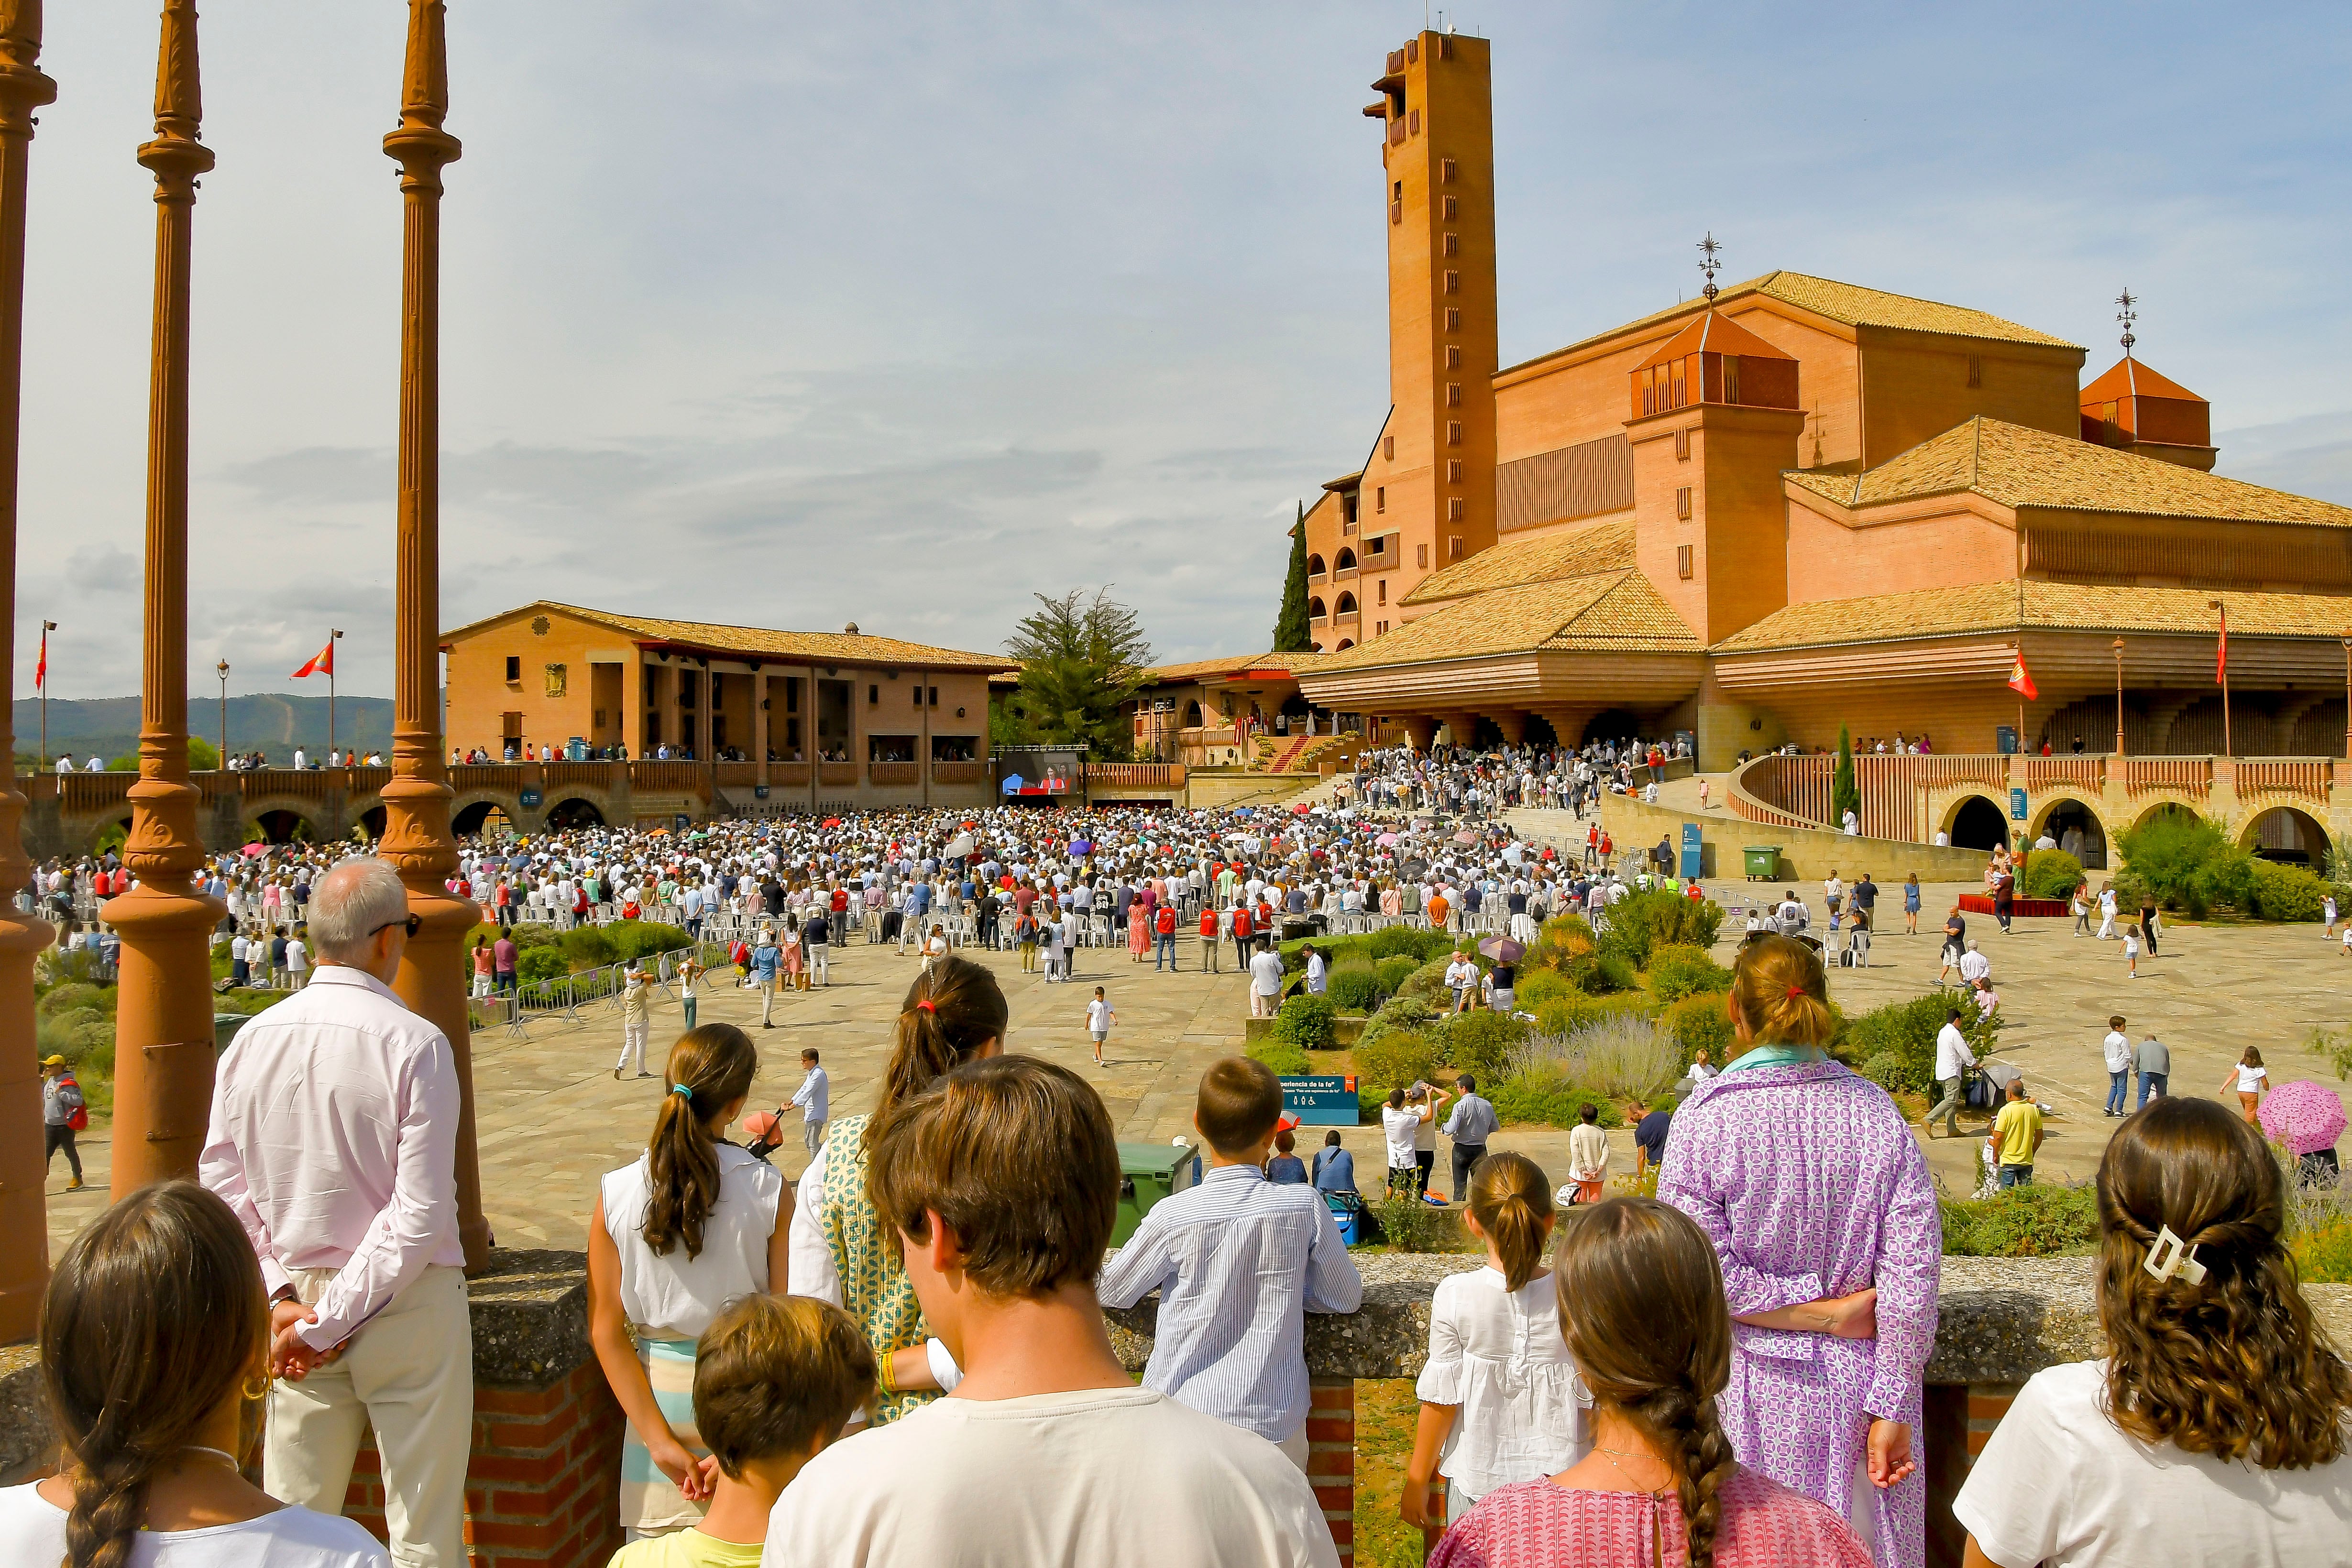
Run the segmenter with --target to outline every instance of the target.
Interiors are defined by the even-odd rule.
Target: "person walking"
[[[1904,906],[1906,926],[1906,934],[1916,936],[1917,932],[1917,920],[1921,906],[1922,897],[1917,873],[1912,871],[1906,877],[1904,891]]]
[[[2259,1126],[2258,1108],[2261,1096],[2268,1091],[2267,1073],[2258,1047],[2247,1046],[2225,1080],[2221,1090],[2225,1092],[2234,1085],[2243,1118],[2248,1124]]]
[[[1499,1119],[1491,1103],[1478,1094],[1475,1075],[1465,1073],[1458,1081],[1459,1097],[1443,1130],[1453,1142],[1451,1159],[1452,1192],[1456,1203],[1468,1203],[1472,1174],[1478,1162],[1486,1156],[1488,1138],[1499,1128]]]
[[[2079,880],[2069,894],[2069,909],[2074,922],[2073,935],[2076,936],[2089,936],[2093,935],[2090,924],[2091,897],[2086,882]]]
[[[1203,973],[1213,974],[1221,973],[1220,958],[1221,946],[1218,928],[1219,914],[1204,900],[1198,927],[1201,950],[1201,967]]]
[[[2103,1060],[2110,1076],[2110,1084],[2103,1113],[2107,1117],[2114,1118],[2126,1115],[2126,1098],[2129,1091],[2134,1055],[2129,1037],[2124,1032],[2126,1021],[2124,1015],[2111,1015],[2109,1030],[2103,1040]]]
[[[668,1055],[662,1095],[645,1154],[601,1177],[588,1230],[587,1312],[591,1346],[627,1423],[621,1448],[619,1523],[634,1537],[674,1531],[699,1522],[711,1499],[715,1469],[694,1422],[696,1341],[730,1301],[745,1295],[787,1291],[791,1196],[782,1174],[723,1137],[741,1112],[760,1063],[750,1036],[731,1024],[716,1023],[681,1036]]]
[[[637,960],[632,960],[625,972],[620,1008],[624,1027],[624,1041],[612,1075],[619,1081],[634,1056],[638,1078],[653,1077],[645,1068],[645,1053],[649,1034],[651,986],[650,977]]]
[[[1094,1063],[1099,1068],[1105,1065],[1104,1050],[1109,1031],[1116,1020],[1116,1009],[1108,1002],[1105,987],[1097,986],[1087,1009],[1087,1025],[1092,1048]]]
[[[1178,968],[1176,944],[1177,915],[1173,904],[1157,903],[1151,915],[1155,929],[1155,971],[1164,967],[1168,972],[1174,973]]]
[[[2136,1060],[2138,1078],[2137,1106],[2144,1107],[2151,1098],[2161,1098],[2166,1095],[2169,1071],[2168,1050],[2152,1032],[2145,1038],[2137,1050]]]
[[[2158,956],[2158,910],[2152,894],[2142,894],[2138,915],[2139,934],[2147,954],[2152,958]]]
[[[1922,1123],[1931,1137],[1933,1125],[1939,1116],[1947,1117],[1947,1137],[1957,1137],[1959,1113],[1965,1101],[1966,1076],[1977,1068],[1978,1063],[1961,1029],[1962,1011],[1957,1008],[1948,1009],[1948,1019],[1937,1037],[1935,1073],[1942,1096]]]
[[[71,1175],[66,1191],[80,1191],[84,1186],[82,1167],[75,1140],[76,1133],[88,1127],[87,1103],[73,1073],[64,1057],[53,1054],[41,1061],[45,1143],[44,1176],[60,1148],[66,1153]]]
[[[2028,1098],[2023,1078],[2012,1079],[2006,1087],[2006,1102],[1995,1118],[1990,1136],[1995,1154],[1998,1189],[2032,1185],[2034,1157],[2044,1138],[2041,1109]]]
[[[832,944],[832,916],[824,904],[814,904],[802,933],[806,959],[805,978],[810,985],[830,988],[829,954]]]
[[[822,1066],[818,1049],[809,1047],[800,1053],[804,1078],[789,1103],[803,1109],[804,1149],[813,1155],[823,1146],[829,1116],[829,1076]]]
[[[782,955],[773,928],[763,925],[760,931],[752,955],[752,971],[754,983],[761,995],[761,1026],[764,1030],[772,1028],[772,1010],[782,961]]]
[[[419,921],[391,862],[365,855],[343,860],[317,883],[308,914],[321,963],[309,987],[246,1023],[219,1058],[199,1179],[231,1206],[247,1230],[272,1301],[269,1364],[282,1380],[269,1392],[263,1489],[286,1501],[334,1512],[343,1506],[360,1439],[372,1427],[387,1500],[385,1521],[395,1561],[417,1568],[461,1568],[466,1562],[465,1479],[473,1430],[472,1338],[457,1218],[457,1071],[449,1041],[436,1026],[409,1010],[391,988]]]
[[[1270,950],[1263,950],[1244,960],[1244,967],[1250,977],[1251,1017],[1271,1018],[1276,1015],[1283,983],[1282,964],[1279,955]]]
[[[698,998],[695,988],[696,980],[708,972],[696,955],[696,949],[689,948],[679,965],[680,999],[684,1032],[692,1032],[697,1026],[698,1011]]]

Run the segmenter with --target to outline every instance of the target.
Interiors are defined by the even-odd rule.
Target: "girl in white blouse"
[[[711,1494],[715,1463],[699,1446],[693,1428],[692,1393],[695,1341],[728,1301],[751,1292],[786,1291],[792,1197],[781,1174],[720,1137],[742,1112],[760,1062],[750,1037],[731,1024],[713,1023],[681,1035],[669,1054],[663,1095],[646,1155],[602,1178],[588,1238],[589,1324],[592,1345],[628,1422],[620,1481],[621,1522],[633,1538],[685,1528],[699,1520]]]
[[[1458,1519],[1490,1490],[1567,1470],[1590,1450],[1590,1401],[1560,1332],[1554,1274],[1541,1261],[1557,1217],[1547,1174],[1523,1155],[1496,1152],[1477,1162],[1471,1175],[1465,1226],[1486,1246],[1486,1267],[1442,1280],[1433,1297],[1429,1356],[1415,1387],[1421,1408],[1400,1510],[1409,1525],[1436,1524],[1427,1507],[1433,1474],[1446,1480],[1446,1519]]]

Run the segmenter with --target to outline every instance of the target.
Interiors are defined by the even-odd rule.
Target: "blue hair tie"
[[[693,1098],[693,1090],[689,1085],[683,1083],[677,1083],[672,1086],[671,1092],[686,1099],[690,1103]]]

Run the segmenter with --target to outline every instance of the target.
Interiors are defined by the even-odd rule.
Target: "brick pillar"
[[[1960,1568],[1966,1532],[1950,1512],[1952,1504],[1973,1463],[2022,1385],[2015,1384],[1929,1384],[1926,1389],[1920,1440],[1928,1490],[1927,1522],[1927,1561],[1930,1568]]]
[[[1402,716],[1392,721],[1406,731],[1416,751],[1425,753],[1433,743],[1437,721],[1433,717],[1423,716]]]
[[[1483,716],[1496,724],[1506,746],[1516,748],[1525,744],[1528,716],[1525,711],[1514,709],[1487,710]]]
[[[1353,1564],[1356,1397],[1353,1379],[1312,1379],[1307,1427],[1310,1448],[1307,1476],[1321,1506],[1342,1564]]]

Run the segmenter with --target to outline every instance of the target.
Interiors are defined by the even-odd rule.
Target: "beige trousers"
[[[361,1438],[372,1426],[381,1460],[392,1560],[402,1568],[467,1568],[464,1537],[464,1490],[471,1438],[473,1406],[470,1324],[463,1273],[455,1267],[431,1266],[354,1335],[341,1356],[297,1383],[279,1381],[271,1389],[264,1458],[264,1490],[283,1501],[340,1515]],[[298,1294],[306,1304],[314,1302],[337,1270],[292,1270]]]

